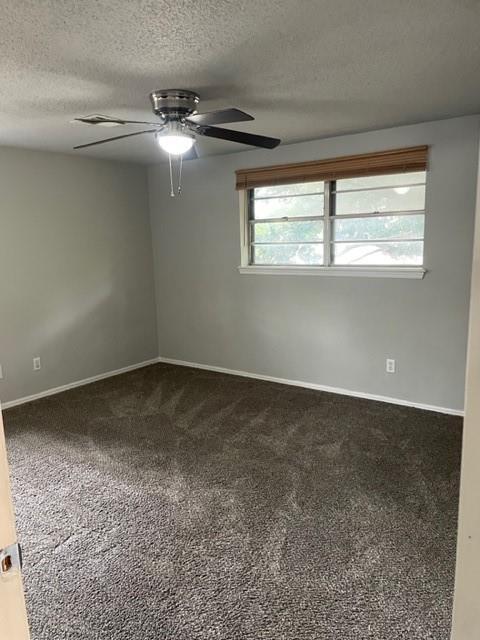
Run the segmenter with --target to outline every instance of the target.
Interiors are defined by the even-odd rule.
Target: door
[[[15,554],[9,555],[1,554],[1,550],[5,549],[16,542],[16,536],[13,509],[11,499],[2,417],[0,408],[0,555],[0,640],[28,640],[30,636],[26,613],[21,572],[16,566]]]

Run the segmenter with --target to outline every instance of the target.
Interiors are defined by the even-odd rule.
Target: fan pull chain
[[[175,193],[173,177],[173,170],[171,154],[168,154],[169,160],[170,182],[170,196],[175,198]],[[181,196],[182,190],[182,178],[183,158],[180,154],[179,163],[178,183],[177,190],[177,194]]]
[[[181,195],[182,189],[181,182],[182,184],[182,175],[183,159],[183,155],[180,155],[179,165],[179,169],[178,188],[178,195]]]
[[[170,195],[171,197],[175,197],[175,194],[173,184],[173,179],[172,166],[171,155],[170,153],[168,154],[169,160],[170,180]]]

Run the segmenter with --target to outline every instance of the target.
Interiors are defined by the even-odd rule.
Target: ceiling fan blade
[[[221,124],[244,121],[254,120],[254,117],[236,108],[225,109],[192,115],[186,118],[187,122],[199,125],[212,125]]]
[[[143,121],[130,120],[126,120],[112,116],[105,116],[100,114],[96,114],[83,117],[74,118],[74,121],[82,122],[82,123],[94,125],[119,125],[136,124],[156,126],[163,126],[163,122],[154,123]]]
[[[198,133],[205,136],[258,147],[272,149],[276,147],[280,144],[281,140],[264,136],[215,127],[206,126],[199,129]]]
[[[131,133],[100,140],[80,145],[73,147],[75,149],[79,149],[93,146],[110,142],[116,140],[149,133],[154,133],[158,131],[158,129],[149,129],[151,130],[146,130],[138,132]]]

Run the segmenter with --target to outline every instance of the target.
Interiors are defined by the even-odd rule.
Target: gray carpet
[[[458,418],[374,402],[173,366],[155,365],[6,411],[5,419],[20,540],[24,546],[26,590],[33,640],[203,640],[424,639],[447,640],[449,636],[454,564],[462,420]]]

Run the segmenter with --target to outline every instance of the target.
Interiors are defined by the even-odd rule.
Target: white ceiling
[[[3,0],[0,5],[0,53],[1,59],[0,144],[67,152],[76,144],[135,130],[103,129],[68,122],[75,116],[97,113],[140,119],[152,119],[147,93],[156,88],[184,88],[197,91],[202,99],[200,111],[235,106],[254,114],[256,121],[231,127],[283,138],[285,143],[432,119],[480,112],[480,2],[476,0],[182,0]],[[157,163],[161,157],[152,139],[139,137],[77,152],[89,156]],[[202,139],[201,154],[226,153],[245,149],[242,145]]]

